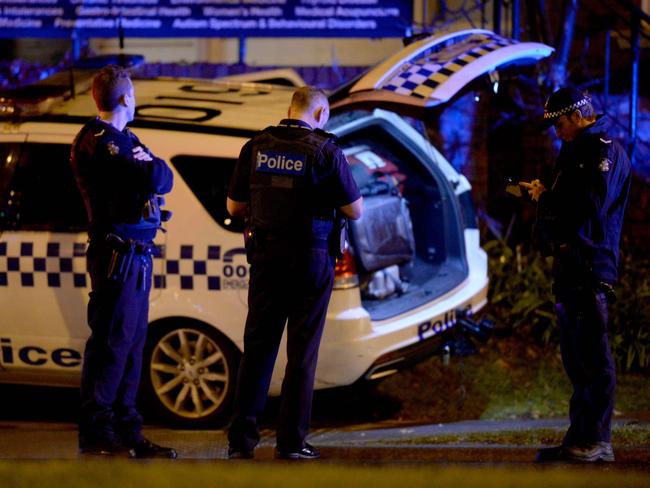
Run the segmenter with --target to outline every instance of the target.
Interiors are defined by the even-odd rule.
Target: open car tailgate
[[[472,81],[481,76],[512,65],[533,63],[552,54],[553,48],[544,44],[532,42],[520,42],[500,36],[485,30],[472,29],[457,32],[433,35],[413,43],[333,93],[330,97],[332,112],[360,108],[383,108],[407,115],[422,116],[426,110],[447,102]]]

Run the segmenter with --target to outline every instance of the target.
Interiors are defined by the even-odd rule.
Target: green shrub
[[[525,251],[521,244],[511,248],[504,240],[491,240],[483,246],[489,257],[490,290],[488,295],[491,312],[497,322],[504,325],[517,335],[532,338],[544,345],[557,344],[559,337],[555,315],[551,273],[552,258],[545,258],[535,251]],[[640,258],[628,249],[621,253],[620,280],[616,287],[618,300],[610,309],[610,336],[613,354],[620,371],[650,370],[650,260]]]
[[[621,270],[619,282],[617,286],[617,301],[610,310],[610,324],[612,349],[619,368],[623,370],[639,369],[650,370],[650,259],[641,259],[628,251],[624,251],[621,256]]]
[[[488,297],[491,309],[497,321],[511,329],[518,335],[531,336],[545,344],[557,340],[557,328],[554,307],[554,300],[551,288],[551,261],[534,252],[523,252],[523,246],[517,245],[513,250],[504,240],[492,240],[483,246],[489,257],[490,287]]]

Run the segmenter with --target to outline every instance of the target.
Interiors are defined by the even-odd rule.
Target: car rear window
[[[237,160],[233,158],[224,158],[188,155],[179,155],[171,158],[172,163],[178,172],[205,209],[218,224],[227,230],[241,233],[244,229],[244,219],[230,217],[226,209],[226,200],[229,183]]]

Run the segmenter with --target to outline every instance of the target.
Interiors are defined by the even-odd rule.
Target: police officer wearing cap
[[[106,66],[93,79],[92,93],[100,115],[85,124],[75,139],[72,147],[71,164],[89,217],[89,245],[87,251],[87,264],[92,289],[88,306],[88,320],[91,332],[85,348],[81,384],[81,416],[79,428],[79,448],[81,454],[143,458],[176,458],[176,450],[156,445],[142,435],[142,418],[136,408],[136,397],[141,373],[142,357],[148,323],[148,305],[152,274],[152,242],[163,220],[167,220],[170,214],[160,210],[161,196],[172,189],[173,174],[165,162],[154,155],[125,125],[134,119],[135,103],[134,89],[127,70],[114,66]]]
[[[570,402],[570,426],[560,446],[543,449],[538,453],[537,461],[571,460],[585,462],[614,461],[614,454],[611,443],[611,419],[614,406],[615,368],[608,341],[608,307],[615,299],[615,287],[619,257],[619,240],[631,182],[631,168],[629,160],[621,145],[610,136],[607,116],[595,114],[590,98],[575,88],[562,88],[549,97],[544,109],[544,127],[554,126],[557,136],[564,142],[554,167],[552,183],[548,188],[538,180],[523,184],[534,201],[538,202],[534,239],[544,254],[553,256],[553,288],[556,299],[556,312],[560,329],[561,351],[564,367],[574,389]]]
[[[362,200],[346,159],[332,135],[322,130],[329,117],[329,102],[321,90],[303,86],[294,93],[287,117],[278,126],[266,128],[244,145],[230,184],[227,206],[230,215],[249,218],[245,235],[248,260],[251,266],[248,298],[249,310],[244,333],[244,350],[239,371],[233,420],[228,434],[230,458],[251,458],[260,437],[256,419],[263,411],[274,366],[285,325],[287,329],[287,364],[282,385],[277,434],[276,457],[284,459],[316,459],[320,455],[318,449],[305,442],[310,422],[315,371],[319,346],[332,289],[335,251],[330,244],[335,233],[336,211],[351,220],[361,217]]]

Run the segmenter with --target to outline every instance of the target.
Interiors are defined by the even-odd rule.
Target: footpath
[[[530,464],[541,445],[513,444],[491,441],[481,442],[482,435],[489,440],[495,438],[494,433],[515,432],[526,438],[525,432],[556,430],[561,433],[567,426],[566,420],[544,419],[539,420],[487,421],[467,421],[451,423],[410,426],[398,426],[387,424],[374,424],[318,429],[312,432],[308,440],[321,449],[322,461],[339,463],[515,463]],[[59,459],[74,459],[78,458],[76,425],[69,423],[48,423],[17,421],[0,421],[0,460]],[[148,425],[144,433],[154,442],[175,447],[181,460],[225,460],[227,456],[227,440],[224,430],[176,430]],[[637,469],[650,470],[650,450],[646,447],[615,447],[616,466],[633,466]],[[273,431],[263,431],[260,445],[256,451],[256,461],[269,461],[273,459],[274,435]],[[615,420],[615,426],[631,424],[650,426],[650,421]],[[473,442],[462,442],[469,437]]]

